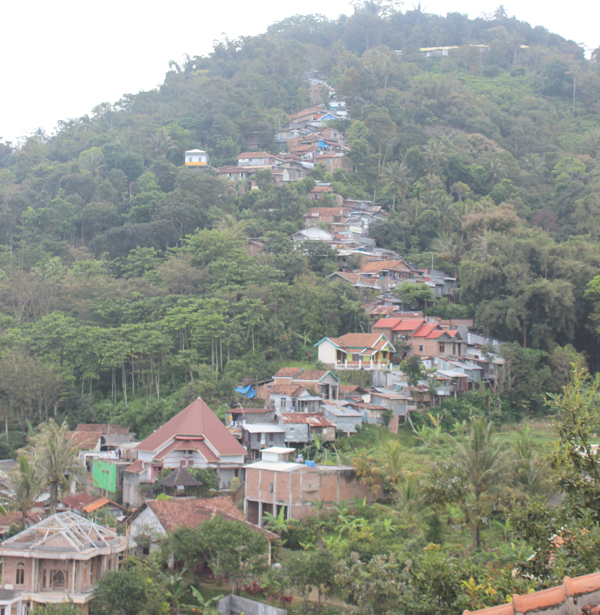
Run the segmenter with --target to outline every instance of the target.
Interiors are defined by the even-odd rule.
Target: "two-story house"
[[[123,504],[133,507],[139,505],[139,491],[140,483],[152,483],[163,468],[192,467],[214,468],[219,473],[221,489],[229,487],[234,477],[240,477],[246,451],[202,399],[199,398],[136,446],[137,460],[124,471],[123,486]]]
[[[389,367],[391,354],[396,350],[383,333],[350,333],[338,338],[324,338],[317,343],[319,361],[336,369],[381,369]]]

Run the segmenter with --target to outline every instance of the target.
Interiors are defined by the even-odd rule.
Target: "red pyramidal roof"
[[[220,455],[245,455],[245,450],[231,434],[225,426],[202,399],[199,398],[136,446],[136,450],[155,452],[176,437],[186,436],[191,437],[204,437]]]

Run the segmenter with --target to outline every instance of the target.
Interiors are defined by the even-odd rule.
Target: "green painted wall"
[[[116,493],[116,465],[102,460],[94,460],[93,465],[93,478],[94,486],[108,491],[112,493]]]

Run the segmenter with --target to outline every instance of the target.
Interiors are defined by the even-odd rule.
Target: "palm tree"
[[[487,175],[489,180],[494,184],[498,183],[505,175],[505,170],[503,165],[500,160],[495,160],[490,162],[487,168]]]
[[[438,255],[454,264],[454,277],[457,277],[458,273],[458,268],[465,252],[465,247],[463,239],[456,232],[451,235],[443,235],[435,240],[432,245],[433,249]]]
[[[379,472],[384,483],[389,488],[393,488],[401,479],[406,468],[405,458],[406,456],[402,448],[399,440],[388,440],[379,450],[378,456],[379,468]]]
[[[385,183],[384,194],[391,191],[393,196],[392,211],[395,211],[395,201],[397,195],[400,199],[404,199],[410,188],[410,174],[408,166],[403,162],[399,162],[395,161],[390,163],[384,167],[380,175],[380,179]]]
[[[442,234],[445,234],[446,226],[449,222],[456,222],[458,219],[458,212],[454,201],[450,195],[443,194],[436,200],[435,205],[441,221],[442,223]]]
[[[98,176],[105,167],[103,161],[104,159],[102,153],[99,153],[92,150],[88,153],[86,157],[82,159],[82,167],[87,171],[94,177]]]
[[[411,199],[404,204],[402,211],[413,230],[413,233],[416,237],[419,223],[420,223],[425,219],[427,215],[433,213],[431,209],[429,209],[425,203],[417,199]]]
[[[51,515],[56,513],[59,497],[68,491],[73,480],[79,482],[79,476],[85,476],[86,470],[84,466],[78,459],[79,448],[72,437],[67,436],[68,425],[65,421],[60,426],[52,418],[46,423],[41,424],[38,433],[30,438],[30,444],[26,452],[28,460],[39,468],[43,489],[50,492],[49,506]]]
[[[483,515],[483,504],[482,497],[495,491],[501,486],[506,468],[506,456],[495,434],[492,423],[487,423],[482,419],[477,419],[472,424],[471,431],[465,443],[457,442],[455,449],[452,454],[455,466],[463,476],[468,490],[467,496],[472,502],[466,502],[467,516],[471,525],[473,548],[477,550],[480,546],[480,528]]]
[[[429,171],[432,172],[441,170],[443,163],[447,161],[446,147],[441,140],[430,139],[427,144],[423,148],[423,154]]]
[[[550,468],[546,460],[533,448],[531,429],[528,426],[520,432],[516,441],[513,446],[516,458],[514,463],[513,472],[515,485],[529,496],[545,494],[550,486]]]
[[[413,476],[408,476],[394,485],[397,501],[397,506],[399,510],[405,517],[408,527],[409,536],[412,537],[416,530],[420,531],[419,519],[421,518],[421,513],[425,506],[426,501],[424,492],[419,481]]]
[[[19,466],[10,474],[10,492],[7,496],[9,503],[9,508],[13,510],[21,513],[23,525],[25,523],[28,512],[43,492],[43,484],[40,471],[36,465],[35,459],[31,461],[24,455],[19,455],[18,460]]]
[[[176,148],[176,147],[167,131],[163,126],[157,130],[157,132],[149,137],[149,141],[154,151],[154,153],[161,157],[165,157],[168,152]]]

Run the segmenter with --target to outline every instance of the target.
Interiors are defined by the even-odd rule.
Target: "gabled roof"
[[[348,213],[348,209],[344,208],[334,207],[311,207],[306,211],[305,217],[315,217],[311,214],[316,214],[319,216],[329,215],[330,216],[346,216]]]
[[[435,330],[433,331],[427,335],[427,339],[436,339],[444,335],[447,335],[452,338],[456,337],[459,333],[457,330]]]
[[[383,318],[378,321],[373,326],[373,328],[379,328],[392,329],[399,324],[404,319],[400,318]]]
[[[123,510],[126,510],[123,507],[102,496],[86,493],[88,492],[81,492],[71,496],[67,496],[63,498],[63,504],[69,508],[83,512],[88,513],[88,514],[105,506],[110,504]]]
[[[383,333],[349,333],[337,338],[326,338],[340,348],[348,350],[380,350],[388,343],[393,350],[393,348]],[[314,345],[320,344],[323,340]]]
[[[374,273],[381,271],[395,270],[406,271],[412,271],[402,260],[379,260],[377,261],[370,261],[366,263],[360,268],[360,272],[367,273],[365,272]]]
[[[219,515],[229,521],[236,521],[247,524],[250,528],[259,533],[263,533],[270,541],[278,538],[276,534],[260,528],[246,521],[241,513],[230,497],[223,496],[212,498],[199,499],[193,498],[177,498],[170,500],[148,500],[128,518],[128,522],[133,521],[144,508],[148,507],[155,514],[165,531],[170,532],[175,530],[179,527],[196,527],[201,523]]]
[[[200,397],[191,404],[136,446],[136,450],[140,451],[155,452],[176,437],[188,436],[195,437],[203,436],[220,455],[245,455],[245,450],[231,434],[224,425]]]
[[[294,382],[298,381],[299,382],[307,381],[308,382],[317,382],[321,380],[330,373],[339,383],[339,378],[335,374],[329,370],[303,370],[293,378]]]
[[[423,324],[426,322],[422,319],[407,319],[403,320],[393,328],[393,332],[406,332],[413,331],[419,328]]]
[[[413,337],[426,337],[433,331],[438,328],[439,325],[436,323],[424,323],[413,335]]]
[[[274,374],[273,378],[292,378],[297,375],[302,371],[302,368],[296,367],[286,367],[281,369],[275,374]]]
[[[286,395],[292,397],[296,397],[301,395],[302,391],[306,390],[305,388],[299,385],[287,384],[278,384],[267,387],[267,392],[271,394],[282,395]]]
[[[67,439],[71,439],[78,447],[84,450],[95,447],[102,436],[102,433],[99,431],[94,432],[92,431],[84,432],[74,431],[66,432]]]

